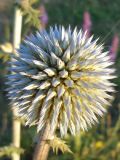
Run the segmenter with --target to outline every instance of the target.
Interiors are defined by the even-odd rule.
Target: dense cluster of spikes
[[[50,28],[49,32],[43,31],[39,31],[34,35],[28,36],[17,52],[17,56],[13,56],[9,69],[11,73],[8,77],[9,91],[8,95],[12,103],[17,111],[19,116],[26,118],[26,125],[37,125],[37,130],[40,131],[46,124],[49,120],[52,134],[56,128],[59,128],[61,136],[67,135],[68,130],[74,135],[81,130],[87,130],[87,128],[98,122],[97,115],[102,116],[105,111],[106,111],[105,107],[109,105],[109,101],[113,98],[109,93],[114,92],[113,86],[115,85],[109,81],[115,77],[113,74],[115,70],[110,66],[114,64],[111,62],[107,52],[103,52],[103,45],[98,45],[97,42],[99,40],[93,40],[93,36],[87,38],[85,32],[84,34],[82,30],[78,31],[76,27],[72,32],[71,27],[69,27],[66,29],[62,26]]]

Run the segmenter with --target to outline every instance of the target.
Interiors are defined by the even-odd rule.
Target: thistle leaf
[[[0,157],[7,156],[9,156],[9,158],[14,151],[14,153],[23,154],[24,152],[25,151],[21,148],[19,148],[11,146],[4,146],[6,147],[1,147],[0,150]]]
[[[59,138],[55,136],[54,139],[48,141],[49,145],[52,147],[53,151],[57,154],[59,149],[60,151],[61,149],[62,153],[68,152],[72,154],[72,152],[69,147],[64,140],[62,140]]]

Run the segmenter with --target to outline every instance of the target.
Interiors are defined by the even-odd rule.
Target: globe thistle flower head
[[[11,100],[11,102],[15,107],[20,117],[25,117],[26,121],[26,125],[37,125],[37,130],[40,131],[46,124],[49,121],[51,129],[51,133],[53,133],[57,127],[60,129],[61,136],[67,135],[68,130],[74,135],[81,130],[86,130],[98,121],[97,116],[102,116],[106,110],[104,106],[109,105],[109,100],[113,98],[109,93],[114,91],[113,86],[115,85],[109,81],[111,79],[115,77],[113,74],[115,70],[111,68],[112,62],[111,62],[107,52],[103,52],[103,45],[96,44],[98,40],[93,40],[93,36],[89,38],[87,38],[85,33],[82,30],[78,31],[76,27],[73,32],[69,26],[67,30],[62,26],[50,28],[49,32],[43,31],[39,31],[34,35],[28,36],[22,45],[21,45],[17,55],[13,59],[11,63],[10,71],[13,73],[8,76],[9,81],[8,83],[10,86],[8,95]]]

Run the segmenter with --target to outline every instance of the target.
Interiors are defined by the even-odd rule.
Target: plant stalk
[[[47,160],[48,155],[49,153],[50,147],[48,143],[48,139],[49,141],[52,137],[52,135],[50,133],[50,127],[49,123],[47,123],[45,128],[43,130],[41,134],[39,134],[39,139],[36,147],[35,152],[33,156],[33,160]]]
[[[16,6],[15,11],[14,24],[13,39],[13,53],[16,54],[16,49],[18,49],[20,45],[21,37],[22,21],[22,15],[21,10],[17,7]],[[15,108],[14,110],[14,105],[13,107],[13,133],[12,131],[13,137],[13,145],[14,147],[18,147],[19,149],[20,145],[20,141],[21,127],[20,121],[17,118],[16,120],[17,114]],[[12,160],[20,160],[20,156],[19,154],[14,152],[12,155]]]

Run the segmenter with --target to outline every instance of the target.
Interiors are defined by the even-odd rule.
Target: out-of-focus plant
[[[22,13],[24,17],[25,25],[24,23],[23,28],[24,28],[24,24],[25,26],[27,29],[24,29],[26,31],[24,31],[25,33],[30,31],[28,30],[33,26],[38,29],[40,29],[41,24],[41,20],[40,15],[44,14],[42,12],[42,10],[41,12],[39,7],[36,7],[36,4],[39,4],[39,1],[37,0],[15,0],[15,4],[14,2],[15,6],[16,6],[20,7],[22,11]],[[10,58],[10,54],[12,53],[13,47],[12,49],[12,44],[9,42],[5,42],[5,43],[0,45],[0,59],[4,60],[3,61],[3,62],[7,62]],[[45,15],[42,16],[45,16],[46,15],[47,18],[47,14],[45,12]],[[47,21],[46,22],[47,24]],[[42,23],[43,25],[43,22]]]
[[[115,61],[116,59],[119,46],[119,38],[117,34],[115,34],[113,38],[112,43],[110,49],[110,53],[109,54],[111,58],[112,61]]]
[[[39,9],[40,11],[40,20],[41,24],[40,29],[45,29],[48,23],[48,14],[47,13],[44,5],[40,5]]]
[[[29,24],[29,28],[31,26],[33,26],[39,29],[40,27],[40,21],[39,16],[40,18],[40,12],[38,7],[38,9],[34,9],[34,4],[35,6],[37,2],[38,4],[38,0],[16,0],[15,3],[17,5],[21,8],[23,15],[24,17],[25,15],[25,23]]]
[[[11,145],[12,146],[8,146],[2,147],[0,149],[0,157],[7,156],[8,157],[12,157],[10,156],[14,153],[12,152],[15,152],[19,154],[23,154],[24,152],[25,151],[21,148],[18,148]]]
[[[0,45],[0,59],[4,60],[3,61],[3,62],[7,62],[10,58],[10,54],[12,53],[13,47],[12,49],[12,44],[8,42],[5,43]]]
[[[87,37],[90,37],[90,35],[92,24],[90,14],[89,12],[85,11],[83,17],[83,30],[84,32],[87,31]]]

